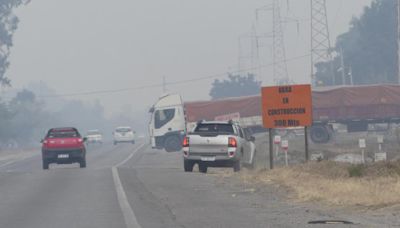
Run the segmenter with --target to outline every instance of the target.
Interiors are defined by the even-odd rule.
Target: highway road
[[[82,170],[76,165],[52,165],[49,170],[42,170],[40,152],[14,160],[0,159],[0,228],[11,228],[103,228],[144,228],[185,227],[190,228],[219,227],[327,227],[327,225],[309,225],[308,221],[324,219],[338,219],[351,220],[355,225],[336,225],[333,227],[382,227],[382,221],[387,221],[388,225],[396,226],[397,215],[391,215],[378,219],[363,215],[319,208],[306,204],[289,203],[285,198],[283,193],[276,192],[276,188],[268,187],[257,189],[234,178],[221,176],[215,170],[211,170],[211,174],[187,173],[182,172],[182,159],[180,153],[169,153],[151,149],[141,142],[137,144],[105,145],[92,147],[88,150],[87,157],[88,167]]]

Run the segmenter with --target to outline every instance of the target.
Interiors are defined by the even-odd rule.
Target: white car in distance
[[[113,133],[114,145],[116,145],[119,143],[130,143],[134,144],[135,142],[135,132],[130,128],[132,127],[117,127]]]
[[[103,142],[103,138],[102,133],[98,130],[89,130],[86,135],[87,141],[85,141],[89,144],[93,143],[93,144],[97,143],[102,144]]]

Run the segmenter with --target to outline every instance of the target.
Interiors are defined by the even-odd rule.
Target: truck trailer
[[[333,124],[342,124],[346,126],[348,132],[360,132],[367,131],[370,124],[384,124],[400,123],[400,85],[369,85],[367,86],[347,86],[323,88],[314,88],[312,96],[313,102],[313,124],[310,129],[310,134],[311,140],[315,143],[327,143],[333,138]],[[229,98],[219,100],[184,102],[178,94],[161,96],[151,110],[152,115],[149,127],[150,132],[151,142],[154,148],[165,149],[168,151],[176,151],[181,149],[180,143],[186,132],[191,130],[197,121],[204,120],[216,120],[220,121],[229,120],[234,120],[239,122],[242,127],[252,129],[262,129],[262,114],[261,96],[253,96]]]

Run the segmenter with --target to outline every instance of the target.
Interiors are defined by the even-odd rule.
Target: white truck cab
[[[180,95],[176,94],[166,94],[161,96],[151,109],[150,108],[151,117],[149,125],[149,132],[151,144],[153,148],[164,149],[168,152],[179,151],[182,147],[182,141],[186,131],[186,125],[184,109],[183,105],[183,101]]]

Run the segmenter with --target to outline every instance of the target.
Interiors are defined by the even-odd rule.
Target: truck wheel
[[[78,163],[80,164],[80,168],[86,168],[86,159],[84,158]]]
[[[165,150],[168,152],[173,152],[180,151],[182,147],[181,148],[181,143],[180,139],[176,136],[171,136],[166,139],[164,144],[165,146]]]
[[[193,161],[187,160],[185,158],[184,163],[184,171],[187,172],[191,172],[193,171],[194,163]]]
[[[328,143],[331,138],[331,136],[330,132],[327,127],[328,126],[322,125],[315,125],[317,126],[312,126],[310,130],[311,140],[315,143]]]
[[[197,164],[199,165],[199,171],[202,173],[207,173],[207,169],[208,169],[207,165],[206,165],[202,163]]]
[[[49,168],[49,162],[44,159],[43,158],[42,165],[44,170],[48,170]]]
[[[115,141],[112,143],[115,145],[117,145],[117,142]]]
[[[233,168],[234,172],[239,172],[241,168],[240,161],[235,161],[233,165]]]
[[[133,139],[132,144],[135,144],[135,141]]]

